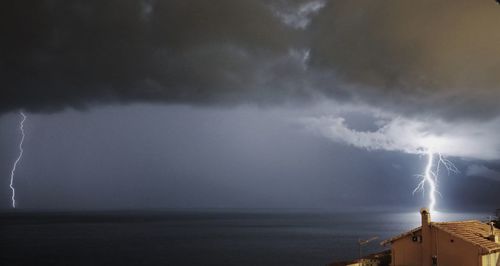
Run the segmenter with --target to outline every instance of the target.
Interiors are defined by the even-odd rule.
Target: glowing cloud
[[[385,114],[375,116],[379,128],[373,131],[359,131],[351,128],[346,124],[346,119],[340,116],[326,116],[305,118],[303,121],[308,128],[336,142],[342,143],[369,150],[376,150],[397,151],[412,154],[426,154],[429,149],[442,155],[447,156],[483,160],[492,160],[500,158],[500,141],[495,134],[500,128],[500,124],[497,120],[479,123],[464,122],[448,123],[441,121],[416,120]]]

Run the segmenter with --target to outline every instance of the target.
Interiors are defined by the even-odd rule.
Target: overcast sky
[[[0,208],[10,208],[10,170],[18,154],[20,110],[26,112],[24,155],[18,167],[14,182],[19,209],[199,208],[209,207],[248,208],[302,208],[415,210],[428,204],[427,195],[412,194],[425,167],[427,152],[440,153],[454,163],[460,172],[449,174],[440,170],[438,210],[488,210],[500,207],[500,85],[500,7],[493,1],[444,1],[254,0],[180,1],[130,0],[82,1],[35,0],[3,3],[0,12],[0,83],[0,177]]]

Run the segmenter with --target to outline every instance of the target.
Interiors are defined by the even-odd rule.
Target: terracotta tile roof
[[[447,222],[431,222],[431,226],[435,227],[465,241],[482,248],[484,253],[489,253],[500,252],[500,244],[487,239],[491,232],[491,228],[490,225],[484,223],[476,220],[469,220],[471,221]],[[418,227],[411,230],[396,236],[390,239],[381,242],[381,245],[386,245],[406,236],[410,235],[421,230],[421,227]],[[500,230],[495,228],[495,234],[500,236]]]
[[[490,225],[481,222],[476,220],[470,220],[472,221],[450,222],[435,222],[431,223],[431,225],[457,237],[465,241],[480,247],[487,253],[491,253],[500,251],[500,244],[487,239],[487,238],[491,233],[491,229]],[[500,235],[500,230],[495,229],[495,234]]]

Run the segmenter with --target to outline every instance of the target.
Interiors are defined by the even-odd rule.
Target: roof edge
[[[409,231],[402,233],[391,238],[383,241],[379,244],[383,246],[384,246],[395,241],[396,240],[400,239],[406,236],[414,233],[422,229],[420,225],[419,227],[412,229]]]
[[[500,251],[500,245],[498,248],[492,249],[487,248],[468,239],[454,232],[441,227],[439,223],[431,223],[431,227],[433,225],[443,231],[468,243],[478,247],[487,252],[481,255],[494,253]],[[470,221],[463,221],[466,222],[477,222],[481,223],[480,221],[476,220],[472,220]],[[445,223],[440,223],[443,224]]]

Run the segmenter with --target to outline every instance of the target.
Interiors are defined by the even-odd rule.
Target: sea
[[[379,244],[384,240],[421,225],[419,212],[400,213],[380,212],[340,212],[316,210],[274,210],[196,209],[191,210],[110,211],[94,212],[0,212],[0,265],[212,265],[326,265],[331,262],[355,259],[360,255],[364,255],[390,249]],[[446,221],[475,219],[484,220],[488,218],[488,213],[434,213],[433,221]],[[374,239],[360,248],[358,240]]]

